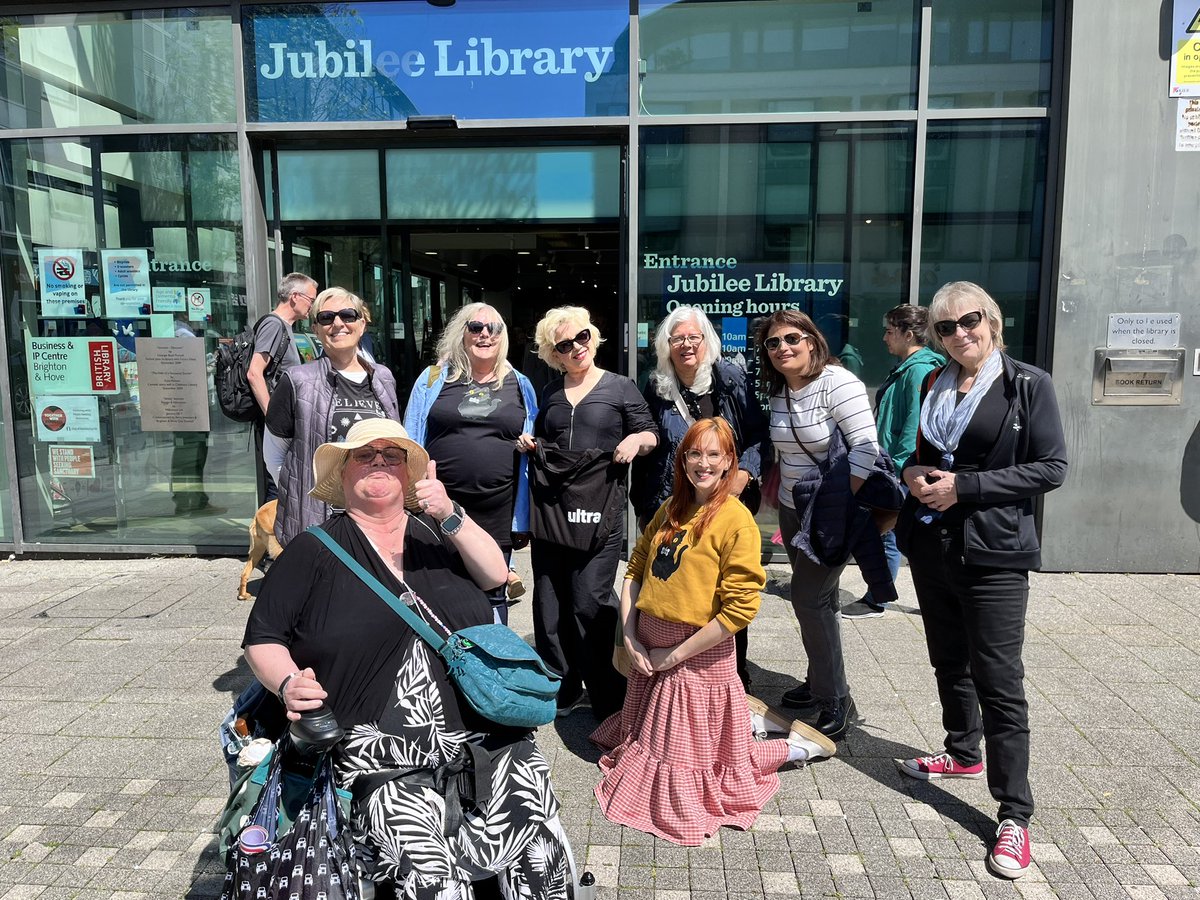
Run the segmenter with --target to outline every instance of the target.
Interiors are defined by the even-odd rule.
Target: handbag
[[[277,745],[269,763],[267,776],[249,818],[226,853],[226,869],[221,900],[359,900],[351,834],[334,790],[331,764],[327,758],[322,761],[304,799],[283,834],[279,834],[285,777],[280,749]]]
[[[417,614],[393,594],[318,526],[310,526],[309,530],[344,564],[381,598],[445,661],[450,678],[471,707],[482,716],[500,725],[529,728],[550,723],[556,716],[556,700],[561,677],[547,666],[534,649],[506,625],[494,624],[477,625],[450,632],[413,590],[403,582],[406,592],[446,633],[444,640]]]

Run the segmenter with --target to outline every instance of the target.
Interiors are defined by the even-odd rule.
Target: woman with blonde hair
[[[559,715],[564,715],[585,701],[585,685],[596,716],[603,718],[620,709],[624,696],[624,680],[611,664],[618,602],[613,587],[623,539],[622,517],[613,515],[605,533],[598,534],[593,549],[581,550],[535,537],[532,542],[532,561],[535,582],[533,602],[536,646],[543,659],[564,676],[559,695]],[[597,367],[594,354],[602,340],[585,307],[566,306],[550,310],[536,326],[535,337],[539,357],[563,376],[545,387],[533,429],[518,438],[518,447],[528,453],[543,441],[564,452],[598,451],[612,456],[608,463],[609,481],[617,484],[609,496],[612,506],[624,509],[627,466],[637,456],[647,453],[657,444],[657,431],[644,401],[632,380]]]
[[[312,308],[313,327],[325,353],[319,359],[286,369],[272,393],[265,420],[263,451],[265,465],[278,485],[279,496],[274,533],[282,546],[310,526],[324,521],[334,510],[326,503],[310,496],[313,456],[321,443],[341,441],[356,422],[372,418],[400,419],[395,379],[386,367],[372,363],[361,351],[361,343],[371,316],[365,303],[354,293],[335,285],[318,294]]]
[[[608,819],[684,845],[697,846],[724,824],[748,829],[778,787],[777,770],[786,762],[805,762],[835,754],[835,742],[802,723],[794,721],[787,739],[754,741],[746,696],[737,674],[734,634],[746,627],[758,610],[765,581],[759,530],[751,512],[733,495],[739,469],[733,431],[723,418],[703,418],[692,424],[679,443],[673,466],[673,492],[656,512],[631,556],[622,589],[620,609],[623,639],[633,665],[622,713],[610,717],[591,737],[609,752],[599,761],[604,777],[594,793]]]
[[[467,303],[450,318],[437,343],[437,362],[423,371],[413,385],[403,423],[411,438],[423,446],[437,465],[437,473],[452,499],[490,534],[509,559],[514,548],[524,546],[529,528],[528,461],[513,448],[519,435],[531,431],[538,408],[534,390],[528,379],[507,362],[508,333],[500,313],[483,302]],[[503,584],[489,595],[498,621],[507,623],[507,596],[517,597],[515,575],[510,575],[508,592]]]

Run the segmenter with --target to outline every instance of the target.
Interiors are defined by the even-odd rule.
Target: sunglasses
[[[336,317],[346,324],[353,324],[361,318],[363,314],[352,308],[345,308],[337,311],[327,310],[318,312],[315,316],[315,320],[319,325],[326,326],[332,325]]]
[[[572,338],[559,341],[553,345],[553,349],[560,354],[567,354],[572,350],[575,344],[586,347],[590,344],[591,334],[589,329],[584,329]]]
[[[466,328],[467,332],[473,335],[478,335],[486,330],[490,336],[495,336],[501,334],[504,330],[504,322],[484,322],[473,320],[466,323]]]
[[[393,446],[382,448],[365,446],[348,451],[350,457],[356,464],[367,465],[373,463],[377,456],[381,456],[385,464],[391,466],[407,464],[408,454],[405,449]]]
[[[944,338],[953,336],[960,326],[966,331],[970,331],[977,327],[984,318],[984,312],[976,311],[964,315],[956,320],[942,320],[934,323],[934,330],[939,336]]]
[[[763,345],[767,351],[772,353],[777,351],[784,342],[789,346],[796,346],[810,336],[802,332],[791,332],[784,335],[771,337],[764,340]]]

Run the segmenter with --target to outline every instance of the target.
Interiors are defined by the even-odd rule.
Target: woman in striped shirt
[[[807,679],[783,695],[782,704],[801,711],[797,716],[834,740],[842,739],[856,714],[845,675],[839,618],[839,579],[845,564],[831,568],[814,562],[791,544],[800,526],[792,495],[793,485],[814,471],[826,456],[832,435],[839,428],[849,452],[850,490],[856,493],[868,476],[879,451],[875,424],[864,384],[832,357],[827,341],[808,315],[793,309],[778,311],[760,323],[756,332],[762,382],[770,398],[770,435],[778,454],[780,469],[779,509],[781,530],[792,571],[790,598],[797,617],[808,662]]]

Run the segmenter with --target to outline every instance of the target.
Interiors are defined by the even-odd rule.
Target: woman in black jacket
[[[911,494],[900,514],[896,539],[910,563],[947,731],[944,751],[901,762],[901,772],[917,779],[978,778],[985,770],[979,740],[986,737],[988,787],[999,805],[997,839],[986,861],[991,872],[1004,878],[1020,878],[1031,864],[1028,825],[1034,806],[1028,780],[1029,752],[1028,709],[1024,694],[1022,653],[1029,570],[1040,567],[1040,548],[1034,522],[1034,499],[1062,484],[1067,470],[1065,441],[1053,387],[1047,373],[1011,359],[1003,352],[1002,315],[995,301],[980,287],[967,281],[944,285],[931,300],[929,336],[936,350],[944,348],[951,360],[928,385],[923,401],[916,450],[902,471]]]
[[[658,428],[658,445],[647,455],[633,461],[630,495],[641,531],[671,494],[676,450],[691,425],[701,418],[723,418],[733,429],[739,469],[734,478],[731,494],[739,498],[751,513],[757,513],[761,500],[762,459],[770,447],[767,420],[756,396],[755,387],[742,368],[721,358],[721,341],[702,309],[693,306],[678,306],[660,323],[655,339],[657,364],[642,395]],[[736,631],[737,669],[745,690],[750,690],[750,679],[746,667],[748,628]]]

